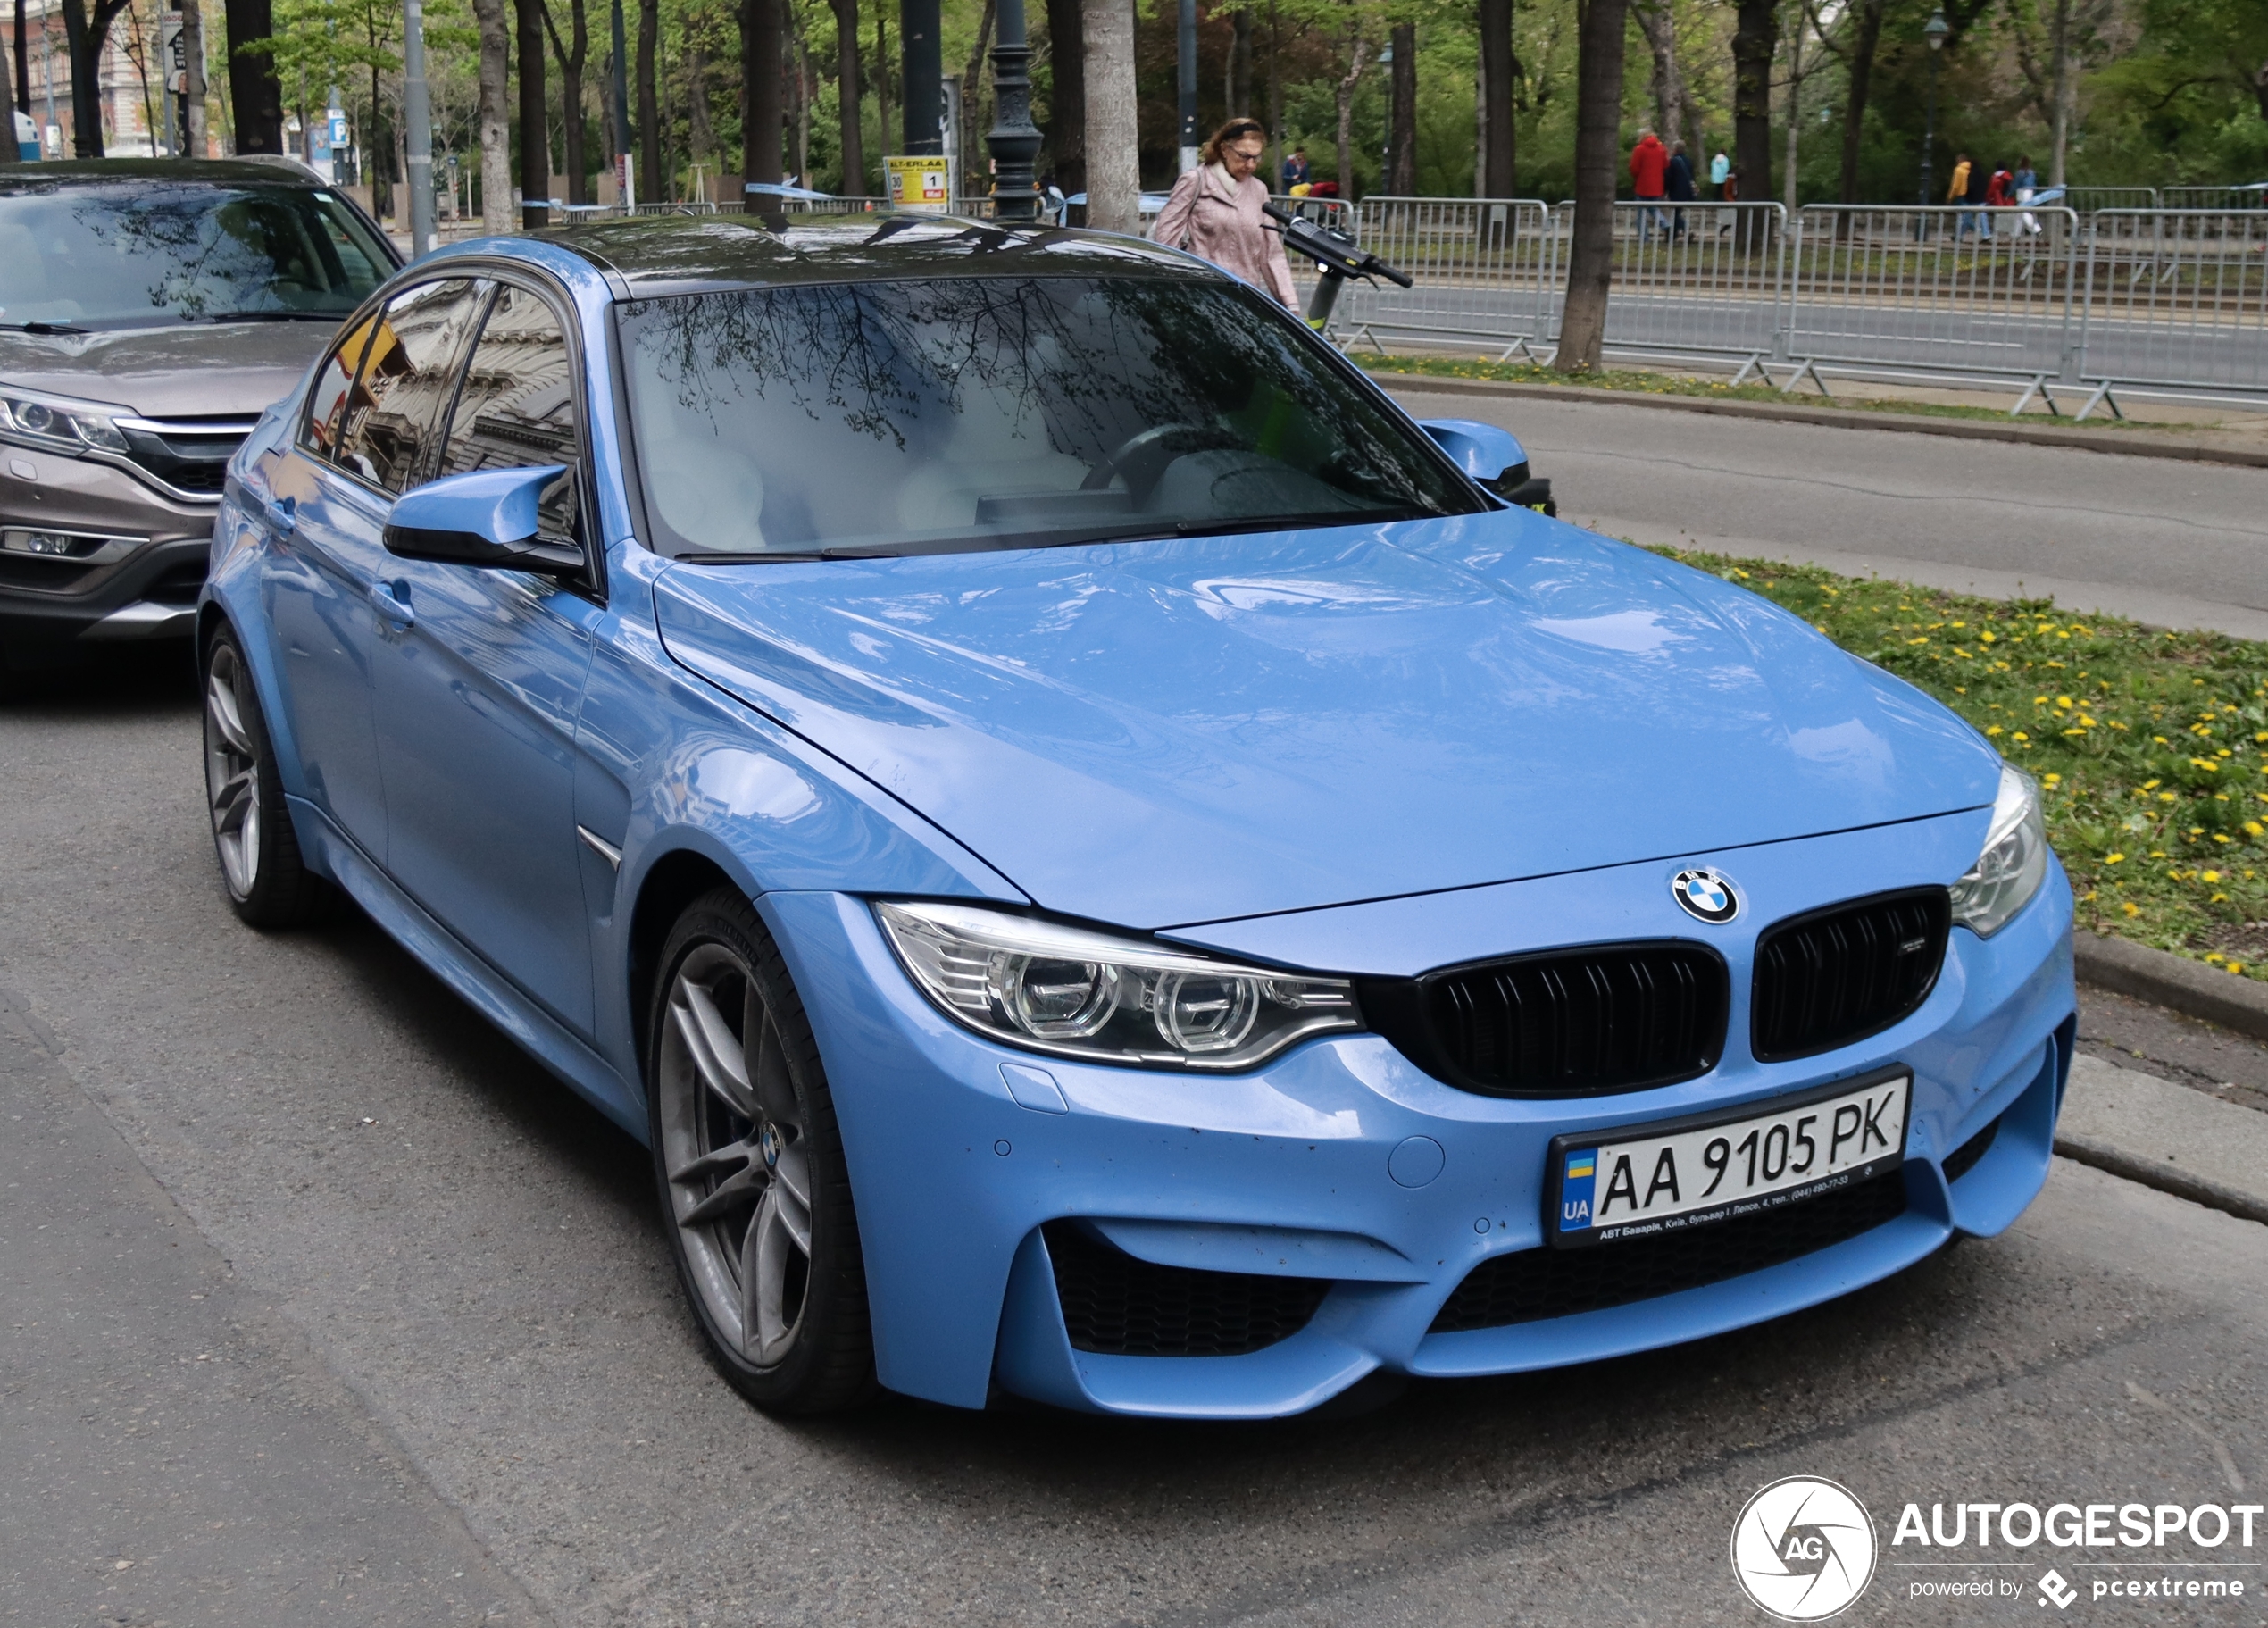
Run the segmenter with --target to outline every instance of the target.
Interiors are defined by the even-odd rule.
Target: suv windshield
[[[350,313],[393,268],[393,259],[350,210],[329,193],[296,187],[139,181],[14,189],[0,195],[0,327],[46,324],[95,330],[146,327],[227,318],[283,320],[302,316],[334,322]]]
[[[1163,278],[971,278],[773,288],[652,299],[621,308],[630,410],[656,551],[679,556],[894,554],[1402,519],[1475,512],[1486,503],[1412,427],[1343,375],[1284,316],[1244,288]]]

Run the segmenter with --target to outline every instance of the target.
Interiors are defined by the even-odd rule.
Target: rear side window
[[[484,469],[560,464],[568,472],[546,489],[539,507],[539,535],[560,540],[576,540],[577,478],[580,450],[575,375],[563,323],[549,302],[526,289],[506,285],[499,289],[465,373],[438,474],[453,474]]]
[[[386,304],[368,344],[369,357],[349,399],[334,457],[344,467],[390,492],[398,493],[424,480],[446,417],[455,375],[489,284],[477,280],[457,279],[421,284],[397,294]]]
[[[373,318],[353,328],[338,341],[321,369],[309,398],[308,415],[300,437],[301,446],[321,459],[333,456],[348,415],[354,386],[377,321]]]

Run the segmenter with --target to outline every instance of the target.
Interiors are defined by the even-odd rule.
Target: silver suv
[[[96,656],[111,641],[186,635],[191,628],[227,461],[266,406],[288,392],[343,321],[401,262],[388,240],[352,202],[288,161],[96,161],[0,168],[0,670],[25,671]]]

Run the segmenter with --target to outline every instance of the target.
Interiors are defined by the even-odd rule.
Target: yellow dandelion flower
[[[2130,919],[2137,916],[2140,914],[2139,907],[2131,902],[2126,902],[2122,905],[2122,910],[2124,915]]]
[[[2127,856],[2122,852],[2114,852],[2105,856],[2105,864],[2114,864],[2122,863]]]

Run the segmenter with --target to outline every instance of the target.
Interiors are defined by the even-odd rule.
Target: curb
[[[2268,468],[2268,450],[2216,447],[2164,436],[2127,436],[2113,430],[2099,433],[1983,421],[1936,419],[1921,415],[1785,404],[1630,392],[1572,386],[1532,385],[1365,369],[1370,377],[1388,390],[1594,403],[1810,424],[2034,445],[2107,454]]]
[[[2249,979],[2222,973],[2169,952],[2073,930],[2075,973],[2079,981],[2157,1004],[2183,1014],[2213,1023],[2255,1039],[2268,1040],[2268,986]]]
[[[2246,1194],[2093,1139],[2071,1136],[2059,1131],[2053,1141],[2054,1154],[2163,1192],[2253,1223],[2268,1223],[2268,1205]]]

